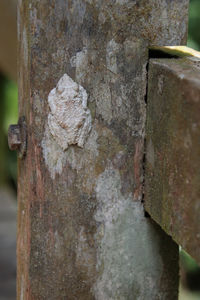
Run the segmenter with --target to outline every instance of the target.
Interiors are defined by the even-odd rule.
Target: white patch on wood
[[[82,50],[77,52],[75,56],[71,57],[70,62],[71,66],[76,68],[76,74],[75,72],[76,80],[76,81],[80,83],[82,79],[83,81],[86,74],[87,74],[88,66],[88,52],[86,47],[85,46]]]
[[[84,146],[85,151],[83,152],[81,156],[78,150],[77,152],[74,147],[69,148],[67,152],[67,162],[71,165],[72,169],[74,169],[79,171],[84,168],[86,173],[88,170],[93,178],[92,182],[90,181],[89,185],[91,186],[91,184],[95,178],[94,179],[93,173],[89,171],[89,168],[94,168],[94,164],[90,163],[92,164],[89,167],[88,161],[95,161],[99,154],[97,141],[98,137],[98,135],[94,128],[95,127],[93,127],[87,140]],[[90,179],[89,173],[88,175],[89,179]]]
[[[50,111],[48,115],[48,122],[45,131],[44,137],[41,144],[46,165],[47,165],[53,179],[55,178],[56,173],[61,174],[63,167],[66,162],[66,155],[65,150],[67,150],[70,145],[78,145],[82,149],[91,129],[91,115],[89,110],[87,107],[87,92],[83,87],[75,82],[66,74],[64,74],[59,81],[56,87],[49,93],[48,100]]]
[[[118,53],[120,48],[120,44],[116,43],[113,38],[112,40],[109,41],[106,48],[106,61],[107,69],[116,74],[118,73],[117,60],[117,53]]]
[[[75,82],[65,73],[59,81],[56,88],[55,88],[49,93],[48,100],[50,111],[48,118],[48,124],[50,131],[52,135],[63,150],[67,149],[69,145],[77,144],[79,147],[83,147],[86,139],[88,136],[91,129],[91,115],[89,110],[87,107],[87,94],[86,90]]]
[[[50,132],[49,128],[50,127],[46,126],[44,137],[41,144],[42,145],[43,155],[46,165],[47,165],[51,175],[51,178],[54,179],[56,174],[61,174],[64,166],[66,162],[66,154],[63,150],[55,140]]]
[[[142,204],[139,202],[134,202],[132,193],[128,197],[124,197],[121,192],[121,180],[119,171],[110,164],[102,174],[97,178],[96,195],[98,203],[95,219],[98,225],[98,229],[96,235],[97,251],[97,269],[99,276],[93,288],[95,299],[100,300],[110,299],[111,300],[119,299],[123,300],[130,299],[149,299],[162,298],[157,287],[162,276],[163,268],[162,259],[159,253],[160,247],[159,235],[145,218]]]

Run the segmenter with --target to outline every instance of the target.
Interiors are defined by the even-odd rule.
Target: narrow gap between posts
[[[156,59],[163,58],[175,58],[177,59],[181,57],[179,56],[171,53],[167,53],[161,50],[162,49],[149,48],[149,59],[154,58],[158,58]]]
[[[142,192],[142,199],[141,201],[144,207],[145,191],[145,175],[146,159],[146,134],[145,132],[144,141],[144,146],[143,159],[142,163],[143,173]],[[145,104],[147,109],[148,88],[148,77],[149,65],[150,53],[147,54],[149,55],[148,60],[146,66],[146,92],[144,98]],[[150,217],[150,216],[144,209],[144,216],[146,217]],[[146,119],[145,121],[145,128],[146,126]]]

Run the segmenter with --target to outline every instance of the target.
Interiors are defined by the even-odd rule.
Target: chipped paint
[[[153,227],[149,226],[148,222],[144,217],[144,212],[141,203],[133,201],[133,195],[129,194],[126,198],[121,194],[121,181],[119,172],[111,163],[97,179],[96,194],[98,204],[98,208],[95,215],[95,219],[99,225],[96,235],[96,241],[98,245],[97,258],[97,271],[100,274],[93,288],[96,300],[111,299],[118,299],[122,300],[133,299],[160,299],[161,297],[157,283],[160,280],[162,272],[162,259],[159,255],[159,234],[155,231]]]

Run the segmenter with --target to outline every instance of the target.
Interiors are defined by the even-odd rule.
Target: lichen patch
[[[66,154],[59,145],[58,145],[50,132],[49,128],[47,125],[46,127],[43,139],[41,144],[43,152],[43,156],[46,164],[51,175],[51,178],[54,179],[56,174],[61,174],[64,166],[66,162]]]
[[[93,292],[96,300],[101,300],[108,299],[112,300],[117,299],[123,300],[140,299],[162,299],[157,283],[161,280],[163,269],[162,258],[159,254],[159,235],[144,217],[143,205],[139,202],[133,201],[133,194],[124,197],[121,192],[121,180],[119,171],[109,164],[103,173],[99,175],[96,186],[97,208],[94,218],[98,224],[98,229],[95,236],[97,245],[97,271],[99,275],[93,287]]]

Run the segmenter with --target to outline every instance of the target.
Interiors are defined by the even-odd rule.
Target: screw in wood
[[[19,118],[18,124],[12,125],[9,126],[8,133],[8,143],[10,150],[17,150],[19,155],[19,158],[23,158],[24,157],[26,153],[27,143],[27,135],[25,118],[24,116]]]

